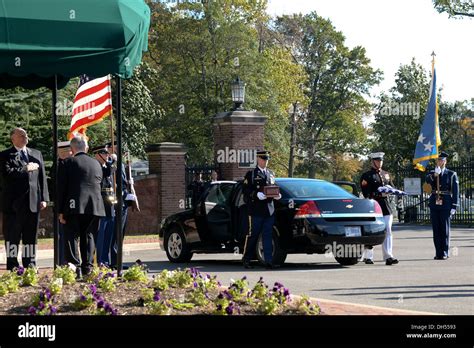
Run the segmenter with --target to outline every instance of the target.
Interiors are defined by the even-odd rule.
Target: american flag
[[[79,87],[75,95],[70,130],[67,137],[70,139],[76,134],[80,134],[84,135],[88,127],[101,121],[112,113],[112,104],[110,80],[109,75],[99,78],[92,79],[86,75],[81,75]]]

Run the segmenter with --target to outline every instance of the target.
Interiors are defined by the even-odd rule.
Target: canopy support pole
[[[122,101],[122,82],[120,76],[116,76],[117,100],[116,110],[117,146],[117,169],[116,173],[117,177],[117,202],[115,230],[117,246],[117,275],[121,277],[122,269],[122,265],[123,237],[122,230],[123,208],[123,181],[122,176],[125,174],[122,169],[123,165],[122,156],[122,117],[121,113]]]
[[[52,114],[53,136],[53,166],[54,170],[53,195],[52,199],[53,203],[53,223],[54,255],[54,266],[55,270],[59,263],[59,232],[58,209],[57,201],[58,191],[58,153],[57,149],[58,137],[57,112],[56,108],[57,102],[57,90],[58,84],[57,75],[54,75],[53,81],[52,96]]]

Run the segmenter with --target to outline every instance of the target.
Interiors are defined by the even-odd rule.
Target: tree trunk
[[[310,165],[308,171],[308,178],[311,179],[315,179],[316,177],[316,166],[313,164],[314,165]]]
[[[293,105],[294,109],[293,110],[291,124],[291,132],[290,149],[289,162],[288,177],[293,177],[294,173],[294,154],[296,142],[296,117],[297,103],[296,101]]]

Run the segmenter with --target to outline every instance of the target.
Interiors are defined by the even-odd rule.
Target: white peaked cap
[[[383,158],[385,154],[384,152],[374,152],[376,153],[371,153],[369,156],[369,158],[374,159],[379,159],[377,158],[383,159]]]

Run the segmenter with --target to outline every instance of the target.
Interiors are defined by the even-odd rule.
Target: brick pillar
[[[157,208],[156,213],[158,217],[159,221],[171,214],[185,209],[185,195],[186,191],[185,184],[185,159],[186,149],[184,145],[180,143],[173,143],[165,142],[163,143],[149,145],[146,150],[148,155],[149,163],[149,173],[158,175],[158,187]]]
[[[237,152],[240,150],[264,150],[264,128],[267,117],[256,111],[231,111],[220,113],[214,116],[214,151],[215,161],[219,167],[220,180],[233,180],[243,178],[249,168],[234,162],[219,160],[219,154],[226,153],[231,154],[231,151]],[[229,155],[225,157],[229,160]]]

